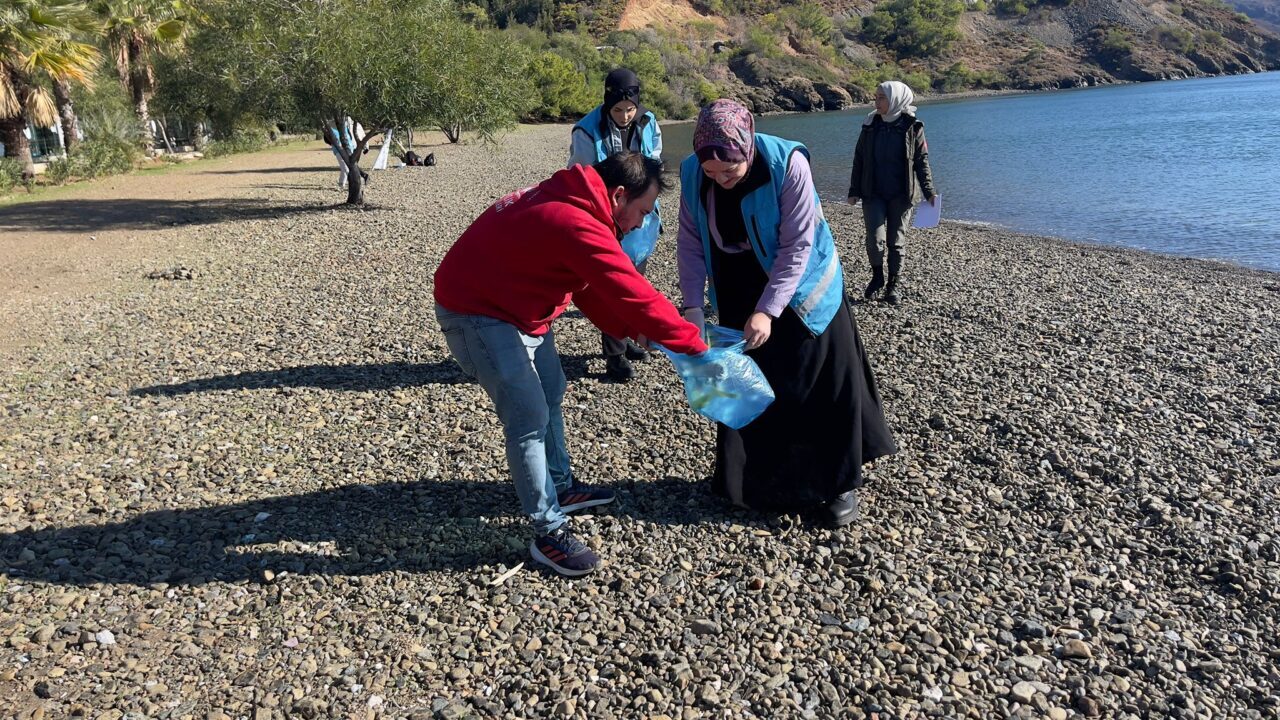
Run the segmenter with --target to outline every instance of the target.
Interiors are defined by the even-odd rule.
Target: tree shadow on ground
[[[189,380],[185,382],[136,388],[129,392],[134,396],[171,396],[228,390],[265,390],[283,388],[312,388],[343,391],[379,391],[431,385],[448,385],[474,383],[452,360],[432,363],[416,363],[398,362],[357,365],[309,365],[247,372]],[[567,381],[598,376],[588,373],[588,362],[593,356],[562,355],[561,359]]]
[[[424,480],[419,482],[355,485],[227,505],[184,510],[158,510],[107,524],[24,530],[0,535],[0,559],[9,578],[71,585],[164,583],[191,585],[262,578],[264,570],[305,575],[364,575],[392,571],[468,570],[478,565],[527,561],[528,523],[493,525],[488,518],[519,515],[519,503],[510,483]],[[617,486],[619,502],[596,510],[612,515],[667,525],[687,525],[718,521],[741,515],[710,495],[704,484],[670,476],[656,482],[633,481]]]
[[[208,170],[201,174],[229,175],[246,174],[277,174],[294,173],[317,172],[338,172],[336,160],[333,164],[322,166],[300,167],[286,167],[228,170]]]
[[[0,209],[0,231],[38,231],[54,233],[75,232],[99,232],[111,230],[148,230],[180,225],[216,223],[221,221],[286,217],[295,214],[331,210],[332,204],[319,204],[304,206],[286,206],[262,200],[246,199],[214,199],[185,201],[164,199],[62,199],[18,204]]]

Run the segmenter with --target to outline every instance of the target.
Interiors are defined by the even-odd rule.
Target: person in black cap
[[[626,69],[615,69],[605,78],[604,101],[572,128],[569,167],[580,165],[591,166],[617,153],[625,151],[638,152],[650,158],[661,160],[662,144],[661,134],[655,115],[640,104],[640,83],[634,72]],[[635,375],[630,361],[646,359],[647,355],[645,350],[629,340],[614,338],[602,332],[602,344],[608,378],[624,383]],[[647,259],[655,247],[661,228],[659,208],[656,204],[653,211],[646,217],[642,226],[628,233],[620,239],[624,250],[640,272],[644,273]]]

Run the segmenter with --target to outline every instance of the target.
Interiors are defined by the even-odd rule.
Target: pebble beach
[[[432,313],[431,276],[449,245],[490,202],[563,166],[567,126],[526,126],[493,144],[433,145],[437,167],[375,171],[364,209],[343,208],[330,153],[320,142],[289,157],[302,171],[247,175],[229,204],[192,203],[149,233],[148,250],[103,262],[91,291],[8,296],[0,306],[16,340],[0,345],[0,715],[24,718],[734,718],[1280,718],[1280,275],[1218,263],[1079,244],[955,222],[908,236],[904,303],[852,306],[900,452],[869,467],[860,521],[833,531],[803,515],[769,515],[734,509],[709,492],[715,427],[690,411],[670,362],[654,355],[627,385],[606,381],[597,330],[573,310],[555,324],[569,386],[564,407],[569,449],[579,478],[617,489],[620,501],[572,521],[605,562],[593,576],[568,581],[531,565],[528,527],[508,478],[500,429],[486,395],[453,364]],[[859,208],[826,205],[854,299],[868,278]],[[678,300],[674,245],[678,192],[663,197],[667,232],[648,268],[656,287]],[[0,231],[32,224],[30,212],[0,206]]]

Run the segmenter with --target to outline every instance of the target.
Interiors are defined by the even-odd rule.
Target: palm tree
[[[145,137],[152,138],[148,104],[154,92],[155,80],[151,58],[153,54],[165,46],[176,43],[182,39],[189,28],[192,11],[182,0],[94,0],[93,7],[103,21],[106,46],[114,60],[119,79],[131,98]]]
[[[90,75],[78,78],[46,71],[50,79],[59,122],[61,126],[64,151],[71,156],[79,142],[80,132],[79,121],[74,108],[71,94],[73,82],[91,90],[94,85],[94,77]],[[77,36],[62,38],[52,50],[65,55],[76,52]],[[90,29],[95,35],[100,34],[101,26],[95,21]],[[95,48],[94,52],[95,64],[98,56]]]
[[[83,3],[76,0],[0,0],[0,142],[4,142],[6,155],[18,158],[23,166],[23,176],[29,181],[34,175],[34,165],[25,129],[29,120],[38,125],[49,126],[58,121],[55,99],[34,80],[41,74],[68,82],[87,82],[98,58],[98,51],[94,46],[74,39],[79,33],[91,32],[95,26],[94,17]]]

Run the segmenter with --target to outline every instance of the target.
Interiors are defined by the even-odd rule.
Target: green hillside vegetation
[[[440,128],[450,140],[491,139],[520,121],[576,120],[599,102],[606,73],[627,66],[642,77],[644,102],[662,119],[689,118],[710,99],[733,96],[758,113],[842,109],[867,100],[879,81],[901,79],[922,94],[1011,89],[1032,90],[1280,69],[1280,38],[1219,0],[774,0],[130,0],[0,0],[12,20],[0,31],[5,103],[0,103],[0,137],[9,156],[0,165],[0,186],[28,185],[34,176],[32,156],[22,130],[30,120],[62,124],[64,137],[84,136],[83,146],[50,168],[52,179],[67,180],[126,170],[155,148],[173,150],[177,134],[213,154],[253,149],[284,132],[316,132],[348,115],[373,132],[359,140],[354,163],[384,128]],[[362,202],[360,181],[353,181],[349,202]]]
[[[890,0],[858,7],[775,0],[692,0],[691,7],[705,19],[640,30],[613,30],[626,7],[624,3],[484,0],[463,6],[474,23],[499,29],[536,53],[529,73],[541,96],[537,108],[527,117],[548,120],[570,118],[598,102],[600,82],[607,70],[623,64],[637,71],[644,81],[646,102],[663,118],[686,118],[711,96],[737,96],[758,112],[839,109],[867,100],[874,86],[885,79],[901,79],[925,94],[982,90],[1043,89],[1263,70],[1280,67],[1280,39],[1216,0],[1187,0],[1178,4],[1148,0],[1111,0],[1110,4],[1061,0]],[[585,88],[572,75],[585,78]]]

